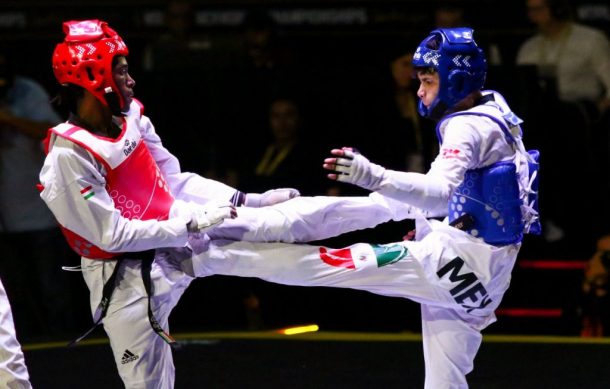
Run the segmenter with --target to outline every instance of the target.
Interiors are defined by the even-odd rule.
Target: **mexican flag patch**
[[[353,269],[368,267],[380,267],[388,265],[398,261],[407,256],[408,252],[407,248],[401,244],[395,244],[373,245],[360,243],[341,249],[330,249],[323,247],[319,247],[320,257],[327,264],[332,266]]]

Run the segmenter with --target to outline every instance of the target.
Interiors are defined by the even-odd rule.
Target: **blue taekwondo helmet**
[[[485,55],[473,39],[473,29],[463,27],[459,28],[434,29],[418,46],[411,62],[415,68],[433,68],[439,75],[439,94],[429,107],[424,106],[420,98],[418,105],[418,112],[424,117],[439,119],[448,110],[473,91],[482,90],[485,81],[487,69]]]

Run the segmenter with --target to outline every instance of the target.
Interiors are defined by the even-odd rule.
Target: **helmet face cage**
[[[53,54],[52,64],[55,77],[60,84],[75,84],[89,91],[105,105],[109,105],[105,97],[106,93],[114,92],[119,99],[122,108],[125,102],[113,79],[112,64],[114,57],[119,55],[128,56],[128,49],[120,36],[104,22],[99,20],[86,20],[82,21],[68,21],[63,23],[63,30],[66,35],[63,43],[57,44]]]
[[[473,30],[469,28],[450,28],[433,30],[430,35],[421,42],[414,54],[412,63],[415,68],[432,68],[439,74],[439,91],[436,98],[429,107],[424,106],[420,98],[418,106],[419,113],[425,117],[430,117],[433,112],[444,111],[452,107],[469,94],[483,88],[486,76],[486,60],[483,52],[477,45],[473,38]]]

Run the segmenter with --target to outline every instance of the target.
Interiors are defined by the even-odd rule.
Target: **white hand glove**
[[[202,206],[196,206],[192,207],[191,221],[187,225],[188,232],[195,233],[204,232],[214,228],[223,222],[227,217],[232,219],[237,217],[237,212],[235,206],[229,202],[219,202],[211,201]]]
[[[331,150],[331,154],[338,157],[326,158],[323,165],[325,169],[335,172],[327,175],[330,179],[353,184],[372,191],[378,190],[384,177],[385,169],[381,166],[372,163],[365,157],[351,148],[345,147],[341,149],[335,149]]]
[[[276,189],[269,190],[261,194],[257,193],[247,193],[244,205],[248,207],[252,207],[256,208],[261,207],[268,206],[283,202],[296,197],[300,196],[300,192],[298,190],[290,188],[282,188]]]

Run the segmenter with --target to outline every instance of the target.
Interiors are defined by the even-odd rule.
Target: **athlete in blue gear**
[[[375,192],[389,200],[413,206],[412,213],[427,216],[447,216],[443,222],[417,220],[417,242],[405,242],[410,255],[401,261],[412,261],[418,272],[416,284],[429,286],[436,295],[431,302],[422,303],[422,323],[426,372],[426,388],[467,388],[466,376],[473,368],[473,361],[481,342],[481,330],[496,320],[494,313],[509,285],[510,274],[518,254],[524,232],[540,233],[537,202],[538,151],[526,152],[522,141],[521,120],[511,111],[503,97],[495,91],[482,91],[486,75],[486,59],[473,38],[473,32],[470,28],[437,29],[421,42],[414,55],[413,64],[420,82],[418,111],[422,116],[438,121],[436,129],[441,151],[426,174],[391,171],[369,162],[365,157],[346,148],[332,151],[333,157],[325,160],[324,167],[332,171],[329,178],[354,184]],[[404,283],[401,287],[408,291],[411,285]]]
[[[393,220],[416,219],[415,240],[382,245],[356,244],[339,250],[302,244],[272,244],[274,254],[263,259],[252,250],[253,255],[245,255],[218,240],[210,242],[193,260],[199,272],[261,278],[273,282],[292,285],[342,287],[369,291],[380,295],[404,297],[420,303],[427,389],[468,388],[466,375],[473,370],[473,362],[482,341],[481,331],[496,320],[494,313],[508,287],[524,233],[538,233],[537,192],[537,152],[527,152],[522,141],[521,122],[498,92],[482,90],[486,74],[486,59],[473,39],[473,30],[466,28],[433,30],[419,45],[413,59],[420,85],[418,91],[420,115],[437,121],[440,152],[426,174],[388,170],[373,163],[351,148],[334,149],[324,163],[330,179],[353,184],[374,192],[371,196],[387,204],[394,212]]]

